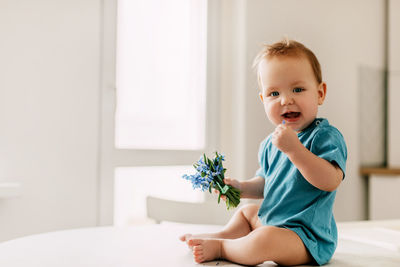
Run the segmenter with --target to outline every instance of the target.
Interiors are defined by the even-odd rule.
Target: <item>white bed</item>
[[[210,225],[198,225],[171,223],[120,228],[116,227],[103,227],[68,230],[35,235],[0,243],[0,266],[13,267],[68,267],[88,267],[92,266],[101,267],[132,267],[159,266],[163,267],[218,266],[241,266],[223,261],[215,261],[202,264],[194,263],[190,252],[186,245],[178,240],[178,236],[183,233],[190,232],[195,233],[218,230],[222,226]],[[396,237],[400,228],[400,220],[398,221],[364,222],[343,223],[339,224],[339,245],[333,258],[327,266],[337,267],[364,266],[400,266],[400,254],[398,244],[400,234]],[[385,240],[385,236],[375,236],[381,229],[387,230],[389,240]],[[270,261],[259,266],[267,267],[276,265]]]

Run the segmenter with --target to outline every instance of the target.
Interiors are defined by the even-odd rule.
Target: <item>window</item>
[[[145,196],[151,195],[169,199],[196,202],[203,201],[204,193],[193,191],[189,182],[181,178],[183,174],[193,172],[192,164],[205,152],[215,151],[217,138],[216,132],[218,115],[217,68],[215,61],[217,57],[216,44],[210,46],[210,36],[216,36],[215,18],[212,22],[215,27],[209,27],[210,17],[208,10],[215,8],[217,1],[191,0],[104,0],[104,30],[102,98],[100,178],[99,199],[99,225],[115,224],[122,225],[146,221],[145,206]],[[116,90],[109,90],[115,88],[109,84],[115,84]]]
[[[205,143],[206,54],[206,19],[207,1],[201,0],[120,0],[118,4],[116,73],[117,93],[117,99],[115,143],[117,148],[142,149],[204,149]]]

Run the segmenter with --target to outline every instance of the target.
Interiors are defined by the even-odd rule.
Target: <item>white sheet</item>
[[[199,233],[207,231],[215,231],[221,229],[221,226],[205,225],[195,225],[166,223],[166,224],[124,228],[112,227],[102,227],[61,231],[30,236],[0,243],[0,266],[15,267],[92,267],[136,267],[156,266],[165,267],[218,266],[241,266],[223,261],[215,261],[202,264],[194,263],[191,253],[184,243],[178,240],[178,236],[184,233]],[[364,266],[371,266],[400,267],[400,253],[381,247],[340,238],[336,253],[332,260],[327,266],[337,267]],[[349,231],[360,228],[358,224],[352,225],[347,224],[343,227],[339,227],[340,231]],[[277,266],[271,262],[267,262],[259,266],[266,267]],[[376,227],[376,225],[368,226],[364,227]]]

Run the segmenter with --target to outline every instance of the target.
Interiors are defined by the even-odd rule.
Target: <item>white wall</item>
[[[274,128],[268,121],[258,98],[256,77],[251,67],[253,59],[264,41],[270,43],[280,39],[285,35],[303,42],[315,52],[322,66],[323,78],[328,84],[327,98],[318,115],[325,117],[343,133],[348,147],[348,155],[346,179],[338,190],[334,216],[339,220],[354,220],[366,218],[366,194],[365,181],[358,174],[360,158],[358,153],[359,149],[358,109],[359,103],[358,73],[360,66],[368,66],[372,68],[383,69],[384,61],[384,2],[379,0],[337,1],[322,1],[314,0],[292,1],[243,0],[233,1],[224,1],[231,24],[226,24],[224,30],[230,32],[225,35],[222,49],[224,57],[223,72],[228,70],[231,75],[222,80],[223,99],[231,98],[234,102],[230,104],[228,111],[222,111],[222,140],[230,133],[243,132],[238,139],[229,140],[231,143],[221,143],[231,154],[238,151],[230,150],[229,146],[245,146],[240,157],[234,154],[235,161],[231,163],[231,175],[240,178],[252,176],[258,167],[257,158],[258,145]],[[234,117],[230,115],[236,113],[237,106],[246,113],[243,117]],[[244,25],[237,27],[237,21],[244,21]],[[230,66],[238,63],[240,71],[236,72],[237,68]],[[243,170],[235,166],[243,163]],[[231,97],[236,95],[240,93],[242,97]],[[241,38],[240,44],[234,42]]]
[[[389,0],[389,47],[388,72],[388,103],[389,116],[388,121],[388,141],[390,145],[388,148],[388,166],[392,168],[400,168],[400,126],[398,116],[400,112],[400,106],[397,101],[400,97],[400,54],[399,50],[400,44],[400,35],[399,31],[400,19],[400,0]]]
[[[101,0],[60,0],[56,1],[0,0],[0,182],[21,182],[23,187],[20,198],[0,199],[0,241],[23,235],[53,230],[96,225],[98,189],[99,102],[102,7]],[[273,128],[267,121],[258,97],[255,75],[251,69],[251,63],[262,42],[273,42],[286,34],[303,42],[315,51],[322,64],[324,78],[328,84],[328,96],[320,114],[326,117],[343,132],[348,145],[349,153],[347,176],[338,193],[335,212],[338,220],[364,219],[365,215],[365,189],[362,179],[358,176],[359,152],[357,121],[358,102],[357,71],[362,64],[382,69],[383,61],[383,0],[326,1],[311,0],[295,1],[239,0],[221,0],[221,45],[220,49],[221,65],[221,119],[220,150],[227,154],[229,174],[241,178],[252,176],[257,167],[257,153],[259,143]]]
[[[21,182],[22,188],[21,197],[0,200],[0,241],[24,235],[53,230],[96,225],[97,167],[99,108],[100,4],[100,0],[60,0],[56,1],[44,0],[0,0],[0,182]]]

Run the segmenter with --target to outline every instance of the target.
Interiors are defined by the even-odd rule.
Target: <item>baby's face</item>
[[[309,61],[304,57],[299,57],[279,56],[261,61],[259,69],[260,73],[259,77],[262,88],[260,95],[262,101],[267,115],[269,119],[273,124],[278,125],[284,120],[286,125],[290,126],[295,131],[300,132],[310,124],[316,118],[318,110],[318,105],[322,104],[324,100],[326,92],[326,83],[318,84]]]

